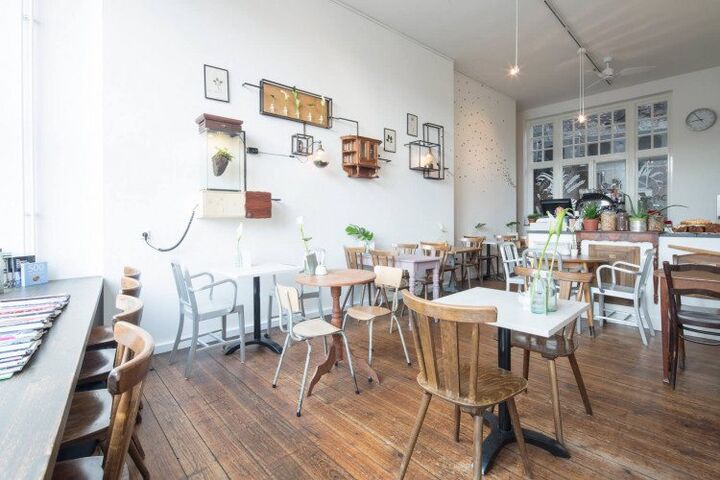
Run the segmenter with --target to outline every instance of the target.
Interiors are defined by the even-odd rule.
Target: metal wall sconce
[[[444,127],[430,123],[425,123],[423,126],[423,139],[414,141],[405,145],[409,147],[409,169],[417,171],[422,171],[424,179],[439,180],[444,180],[446,168],[444,161]]]

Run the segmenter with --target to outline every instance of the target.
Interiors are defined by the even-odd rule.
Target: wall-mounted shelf
[[[379,147],[382,142],[380,140],[354,135],[341,137],[342,147],[342,167],[349,177],[354,178],[377,178],[379,168]]]
[[[242,192],[218,190],[201,190],[198,205],[197,217],[206,219],[215,218],[249,218],[260,219],[272,217],[272,201],[270,192]]]

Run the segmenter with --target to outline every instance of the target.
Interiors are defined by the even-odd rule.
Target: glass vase
[[[546,314],[557,310],[557,302],[558,292],[556,282],[551,278],[547,278],[544,274],[539,277],[534,277],[530,285],[531,309],[531,313],[542,314]]]

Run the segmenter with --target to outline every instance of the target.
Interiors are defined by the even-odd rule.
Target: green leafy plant
[[[533,221],[531,220],[536,220],[540,218],[542,216],[539,214],[534,212],[527,215],[527,219]]]
[[[474,229],[479,231],[483,229],[485,227],[486,223],[477,223],[474,227]]]
[[[628,194],[623,194],[623,197],[626,198],[629,205],[628,214],[629,212],[629,218],[636,219],[645,219],[651,214],[659,214],[668,209],[672,207],[677,207],[688,208],[684,205],[678,204],[669,205],[657,210],[653,210],[651,213],[647,208],[645,198],[639,198],[637,205],[637,210],[636,210],[631,198]]]
[[[515,231],[520,224],[518,221],[511,221],[507,223],[506,224],[505,226],[512,231]]]
[[[309,254],[309,243],[311,239],[312,241],[312,237],[306,236],[305,232],[304,231],[304,220],[302,216],[298,217],[297,218],[297,224],[298,224],[301,236],[306,254],[306,255]]]
[[[374,233],[361,226],[350,224],[345,229],[346,234],[357,239],[362,241],[366,243],[372,241],[374,237]]]
[[[589,203],[583,207],[583,211],[582,215],[584,219],[592,220],[600,217],[600,208],[598,204],[594,202]]]

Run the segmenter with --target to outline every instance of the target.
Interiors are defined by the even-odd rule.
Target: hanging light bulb
[[[321,168],[326,168],[329,164],[329,160],[327,159],[327,155],[322,145],[322,141],[318,141],[319,145],[317,149],[313,155],[313,162],[316,167]]]
[[[579,109],[577,119],[577,123],[583,124],[586,122],[587,118],[585,114],[585,101],[584,94],[585,90],[584,83],[584,58],[586,51],[583,47],[578,49],[579,63]]]
[[[430,150],[429,148],[427,153],[424,157],[421,164],[422,168],[429,169],[435,168],[434,167],[436,161],[431,148]]]
[[[510,69],[509,74],[514,77],[518,75],[520,71],[520,68],[518,62],[518,42],[519,20],[519,0],[515,0],[515,58],[514,65]]]

